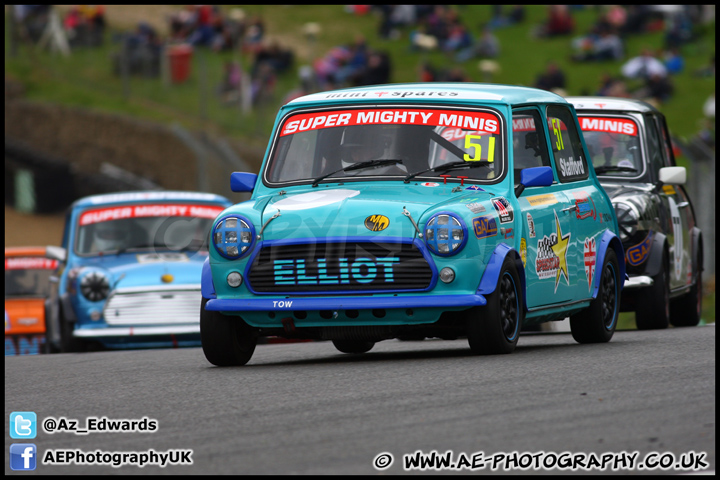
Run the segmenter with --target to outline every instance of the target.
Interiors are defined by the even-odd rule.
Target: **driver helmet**
[[[101,251],[116,250],[124,246],[129,236],[129,231],[125,228],[113,221],[103,222],[96,225],[94,232],[94,246],[97,251]]]

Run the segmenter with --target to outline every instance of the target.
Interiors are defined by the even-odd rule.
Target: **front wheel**
[[[360,354],[365,353],[369,351],[374,347],[375,343],[370,341],[346,340],[332,340],[333,344],[337,350],[343,353],[354,354]]]
[[[616,329],[619,310],[620,287],[619,278],[619,265],[615,251],[609,248],[606,253],[600,280],[599,290],[596,298],[592,300],[590,306],[585,310],[570,317],[571,334],[578,343],[599,343],[608,342],[612,337]]]
[[[523,318],[523,311],[522,288],[514,261],[511,257],[506,257],[503,263],[496,288],[487,298],[487,304],[482,307],[476,307],[470,310],[470,317],[467,321],[467,330],[468,342],[472,353],[484,355],[491,354],[507,354],[513,352],[517,343]]]
[[[202,348],[207,360],[217,366],[239,366],[244,365],[251,359],[257,344],[257,335],[255,329],[244,322],[243,318],[223,315],[219,312],[205,310],[207,299],[203,299],[201,304],[200,325]]]

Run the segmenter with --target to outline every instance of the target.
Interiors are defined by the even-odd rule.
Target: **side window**
[[[517,184],[520,180],[520,173],[521,169],[542,166],[551,166],[546,143],[545,136],[541,128],[542,122],[540,114],[537,110],[519,110],[513,112],[512,128],[513,134],[512,142],[513,158],[513,167],[515,170],[515,181]]]
[[[657,124],[651,114],[645,114],[645,123],[648,152],[648,158],[651,169],[656,173],[665,165],[663,158],[663,149],[665,148],[660,136],[657,126]]]
[[[573,114],[566,106],[549,106],[547,112],[547,119],[553,159],[561,182],[583,180],[588,178],[587,160],[583,153],[582,144]]]

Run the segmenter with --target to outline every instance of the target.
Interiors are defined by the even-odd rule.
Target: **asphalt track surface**
[[[551,472],[563,474],[664,474],[713,473],[715,469],[715,329],[715,325],[659,331],[620,331],[607,344],[579,345],[566,333],[524,334],[514,354],[482,357],[470,355],[466,340],[384,341],[365,355],[340,354],[330,342],[260,345],[246,367],[220,368],[209,365],[200,349],[155,350],[5,357],[5,473],[16,475],[51,474],[95,475],[100,474],[390,474],[419,473],[404,467],[405,454],[450,454],[451,462],[463,470],[425,470],[429,473],[514,474],[549,474],[550,470],[533,468],[536,461],[557,465],[571,454],[588,466],[581,470],[556,469]],[[45,433],[42,426],[49,418],[83,430],[92,420],[155,420],[158,426],[154,432]],[[192,465],[110,466],[119,452],[164,453],[181,450]],[[12,443],[34,443],[40,458],[33,472],[10,470],[9,450]],[[12,412],[36,412],[39,432],[33,440],[10,439],[9,418]],[[699,459],[706,464],[701,470],[675,469],[639,469],[639,462]],[[73,451],[92,461],[95,454],[102,465],[47,465],[48,451],[57,459],[61,451]],[[623,460],[618,470],[593,468],[590,455]],[[635,452],[635,469],[626,468]]]

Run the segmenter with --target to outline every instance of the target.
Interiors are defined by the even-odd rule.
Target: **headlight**
[[[212,237],[215,248],[223,257],[230,259],[236,259],[240,257],[250,249],[255,237],[255,231],[252,223],[248,220],[238,216],[229,216],[220,220],[214,228]]]
[[[467,240],[467,230],[463,221],[458,217],[450,213],[438,213],[431,217],[426,224],[424,232],[426,244],[433,253],[443,256],[449,256],[458,253],[464,246]]]
[[[618,202],[613,204],[618,221],[620,238],[622,242],[628,241],[637,231],[638,223],[640,215],[636,207],[630,203],[622,202]]]
[[[108,297],[110,290],[109,278],[101,272],[93,271],[82,277],[79,284],[82,295],[90,301],[95,302],[103,300]]]

